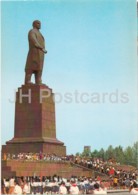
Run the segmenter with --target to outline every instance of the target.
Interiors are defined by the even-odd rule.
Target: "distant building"
[[[84,152],[89,152],[87,153],[91,152],[91,146],[84,146]]]

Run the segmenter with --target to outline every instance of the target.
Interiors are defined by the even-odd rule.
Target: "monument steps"
[[[14,160],[10,160],[4,161],[3,159],[2,164],[2,177],[9,177],[9,172],[11,176],[35,176],[52,176],[56,174],[56,175],[64,177],[69,178],[73,175],[78,176],[84,176],[88,177],[92,176],[92,171],[82,168],[74,166],[75,165],[70,164],[70,162],[54,162],[36,161],[24,161]]]
[[[16,171],[12,171],[10,166],[3,166],[2,164],[2,173],[1,174],[2,178],[9,178],[13,176],[16,176]]]
[[[85,166],[74,163],[71,164],[74,165],[74,166],[82,168],[88,171],[93,171],[93,175],[95,175],[95,177],[98,176],[100,176],[104,179],[109,179],[109,176],[107,175],[108,174],[102,173],[99,171],[94,170],[90,168],[86,167]]]

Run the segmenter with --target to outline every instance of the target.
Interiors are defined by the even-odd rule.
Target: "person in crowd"
[[[113,184],[116,189],[118,185],[118,179],[116,175],[113,179]]]
[[[136,188],[132,185],[130,188],[130,194],[137,195],[138,195],[138,188]]]
[[[71,181],[71,186],[69,190],[70,192],[70,194],[75,194],[75,195],[79,194],[79,189],[74,179],[72,180]]]
[[[94,187],[93,194],[107,194],[107,192],[101,188],[99,184],[97,183],[93,185],[95,186]]]
[[[3,182],[5,189],[7,195],[9,191],[9,179],[5,179],[4,177]]]
[[[23,190],[23,194],[30,194],[31,190],[30,192],[31,189],[30,188],[30,183],[25,180],[24,181]]]
[[[69,194],[69,190],[71,185],[70,182],[70,180],[68,178],[65,184],[65,185],[67,189],[68,194]]]
[[[7,194],[5,184],[4,179],[1,179],[1,194]]]
[[[18,195],[22,194],[22,188],[20,186],[18,181],[16,179],[14,182],[14,187],[15,185],[13,192],[13,194],[18,194]]]
[[[52,194],[58,194],[59,190],[59,187],[58,182],[56,177],[53,182],[52,189]]]
[[[14,184],[15,178],[12,176],[9,181],[9,194],[13,194],[14,188],[15,187]]]
[[[51,180],[52,179],[48,179],[46,183],[46,187],[45,188],[46,194],[49,194],[50,193],[51,195],[53,183]]]
[[[59,189],[59,194],[63,194],[63,195],[67,194],[67,188],[65,187],[65,183],[66,182],[62,181],[60,186]]]

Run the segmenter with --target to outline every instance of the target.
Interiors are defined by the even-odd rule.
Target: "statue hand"
[[[44,49],[41,50],[46,54],[48,52]]]

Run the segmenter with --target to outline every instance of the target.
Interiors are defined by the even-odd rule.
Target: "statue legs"
[[[31,84],[31,80],[32,72],[28,70],[27,70],[25,74],[25,84]]]
[[[31,81],[31,77],[33,73],[35,76],[35,84],[41,84],[42,82],[41,78],[42,74],[42,70],[34,71],[30,70],[26,70],[25,77],[25,84],[32,84]]]
[[[35,83],[37,84],[41,84],[42,82],[41,78],[42,74],[42,70],[41,70],[34,72],[35,76]]]

